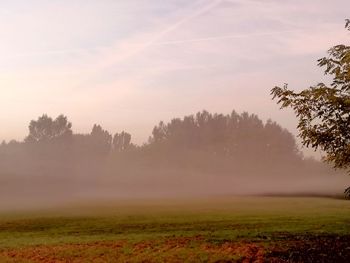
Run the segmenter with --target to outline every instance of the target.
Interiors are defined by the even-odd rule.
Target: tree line
[[[51,147],[63,146],[70,151],[74,148],[82,149],[94,155],[107,155],[116,152],[149,150],[153,148],[169,153],[190,150],[207,152],[215,155],[236,157],[246,152],[250,155],[268,155],[272,157],[293,157],[298,158],[302,157],[296,144],[294,136],[288,131],[275,122],[268,120],[265,124],[256,114],[250,114],[246,112],[239,114],[234,111],[230,114],[212,114],[205,110],[194,115],[190,115],[183,118],[174,118],[168,123],[161,122],[153,128],[152,134],[146,143],[141,146],[137,146],[130,141],[132,137],[130,133],[123,131],[114,135],[97,124],[93,125],[90,133],[84,134],[73,133],[72,124],[65,115],[60,115],[54,119],[45,114],[35,120],[30,121],[29,128],[29,133],[22,142],[11,140],[7,144],[4,140],[0,146],[3,153],[9,148],[29,147],[33,148],[42,146]]]
[[[94,124],[90,132],[85,134],[73,133],[72,124],[65,115],[60,115],[54,119],[45,114],[29,122],[29,133],[22,142],[15,141],[3,142],[0,146],[0,172],[8,174],[59,174],[66,175],[86,172],[92,176],[105,173],[114,174],[122,173],[126,171],[167,169],[188,170],[197,172],[235,174],[249,173],[249,169],[268,169],[272,172],[286,173],[287,167],[299,167],[307,165],[302,154],[298,149],[294,136],[288,131],[272,120],[264,122],[256,115],[245,112],[240,114],[234,111],[230,114],[209,113],[208,111],[202,111],[192,115],[173,119],[167,123],[162,121],[154,127],[152,133],[147,142],[142,145],[133,144],[131,134],[125,131],[113,134],[102,128],[99,124]]]

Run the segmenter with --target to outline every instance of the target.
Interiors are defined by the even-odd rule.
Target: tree
[[[152,136],[149,141],[148,148],[153,149],[160,158],[167,157],[172,160],[182,158],[191,163],[191,158],[205,160],[197,157],[201,155],[209,158],[214,158],[230,160],[232,168],[234,162],[240,165],[244,162],[249,163],[259,161],[264,164],[278,161],[282,163],[286,160],[290,162],[296,160],[301,160],[293,134],[280,127],[277,123],[270,121],[264,123],[257,115],[247,113],[237,114],[234,110],[230,115],[218,114],[213,114],[206,111],[203,111],[193,115],[186,116],[182,119],[176,118],[167,123],[161,122],[153,128]]]
[[[112,136],[107,130],[103,130],[101,126],[99,125],[94,124],[94,125],[91,132],[91,141],[93,144],[94,149],[95,153],[100,154],[107,154],[110,152],[112,144]]]
[[[329,56],[318,60],[318,66],[325,68],[325,74],[332,77],[330,85],[320,83],[316,85],[298,92],[289,89],[286,83],[283,87],[276,87],[271,90],[271,95],[279,100],[276,102],[281,105],[281,108],[292,108],[298,118],[298,124],[299,136],[302,140],[303,145],[310,146],[315,149],[320,149],[326,153],[324,160],[329,163],[333,164],[334,168],[345,168],[350,174],[350,46],[341,44],[333,47],[328,51]],[[346,29],[350,31],[350,20],[346,20]]]
[[[67,119],[64,115],[60,115],[54,120],[50,117],[45,114],[35,120],[31,120],[29,127],[29,135],[25,138],[25,142],[47,142],[59,139],[69,138],[72,134],[72,125]]]
[[[128,133],[123,131],[123,132],[119,133],[121,134],[116,133],[113,138],[113,146],[114,150],[120,152],[126,150],[130,145],[131,139],[131,135]]]

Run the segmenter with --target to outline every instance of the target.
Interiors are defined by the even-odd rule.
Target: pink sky
[[[180,117],[205,109],[215,112],[228,113],[234,109],[239,112],[246,111],[257,114],[264,120],[271,118],[295,133],[296,119],[291,112],[281,111],[269,95],[271,87],[288,82],[291,88],[302,89],[325,79],[321,70],[316,66],[317,59],[325,55],[328,48],[339,43],[349,43],[349,34],[344,28],[344,21],[347,17],[350,4],[348,0],[328,1],[312,0],[308,1],[210,0],[191,1],[173,0],[84,1],[53,0],[4,1],[0,5],[0,92],[0,120],[2,124],[0,139],[24,139],[29,121],[45,113],[54,117],[62,113],[68,116],[75,132],[89,132],[94,123],[98,123],[113,133],[125,130],[133,134],[133,142],[140,143],[146,141],[154,125],[161,120],[167,121],[174,117]]]

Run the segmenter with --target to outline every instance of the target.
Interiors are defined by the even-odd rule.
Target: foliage
[[[172,120],[168,123],[160,122],[159,125],[154,127],[150,141],[149,146],[161,148],[168,153],[188,150],[206,152],[214,155],[246,159],[253,158],[257,160],[265,158],[298,158],[299,154],[293,135],[273,121],[269,120],[264,124],[257,115],[247,113],[237,114],[234,110],[230,115],[218,114],[212,114],[206,111],[202,111],[194,115],[186,116],[182,119],[176,118]]]
[[[95,151],[102,154],[106,154],[110,152],[112,143],[112,136],[107,130],[103,130],[101,126],[99,125],[94,124],[90,135],[91,135],[90,141],[92,142],[95,148]]]
[[[50,117],[45,114],[35,120],[31,120],[29,127],[29,134],[24,141],[29,142],[47,142],[59,139],[64,139],[72,135],[72,124],[68,121],[66,116],[60,115],[54,120]]]
[[[293,91],[288,88],[287,84],[283,87],[274,87],[271,92],[273,99],[277,98],[281,108],[292,108],[298,118],[298,122],[299,135],[304,145],[308,147],[319,148],[326,153],[325,161],[332,163],[335,168],[342,168],[349,169],[350,174],[350,46],[342,45],[337,45],[328,50],[329,56],[318,60],[318,66],[325,68],[325,74],[333,77],[330,85],[320,83],[307,89],[297,92]],[[350,20],[346,20],[346,28],[350,31]]]
[[[275,122],[269,120],[265,123],[256,115],[245,112],[240,115],[234,111],[230,114],[220,114],[204,111],[182,118],[175,118],[168,123],[162,122],[155,127],[148,143],[138,147],[131,142],[131,135],[124,131],[112,134],[100,125],[94,124],[90,133],[82,134],[72,133],[70,124],[64,116],[53,120],[45,114],[37,120],[31,122],[31,136],[24,142],[1,143],[0,148],[0,172],[4,174],[54,176],[58,178],[93,178],[98,175],[123,176],[140,174],[140,180],[147,180],[152,177],[187,178],[191,174],[197,174],[205,177],[225,175],[233,177],[254,177],[258,170],[259,177],[279,176],[284,177],[295,173],[313,175],[325,172],[323,167],[318,163],[312,163],[304,160],[298,149],[293,135]]]
[[[115,151],[120,152],[121,152],[129,148],[130,147],[131,139],[131,135],[128,133],[123,131],[120,133],[116,133],[113,138],[113,147]]]

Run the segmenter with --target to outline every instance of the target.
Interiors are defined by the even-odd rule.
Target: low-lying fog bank
[[[72,130],[72,125],[63,114],[54,120],[46,115],[30,122],[28,135],[23,142],[12,141],[0,143],[0,209],[7,209],[50,206],[89,200],[151,198],[179,198],[195,196],[240,195],[341,195],[350,182],[344,173],[334,171],[328,166],[312,159],[306,159],[298,148],[294,136],[275,122],[271,121],[262,122],[257,115],[245,113],[238,114],[234,111],[226,115],[203,111],[196,114],[174,119],[167,123],[161,122],[155,126],[148,142],[140,147],[132,143],[130,134],[126,132],[111,134],[99,125],[94,125],[91,132],[86,134],[75,134]]]
[[[243,177],[238,175],[203,175],[191,173],[179,173],[175,178],[174,173],[170,174],[156,174],[142,177],[132,176],[127,177],[123,176],[115,177],[107,176],[84,178],[78,177],[44,177],[40,176],[22,177],[0,177],[0,210],[15,210],[35,208],[43,208],[80,202],[105,200],[146,199],[152,199],[200,197],[210,197],[232,195],[309,196],[342,196],[345,187],[350,183],[348,178],[343,175],[322,175],[303,177],[298,176],[286,178],[275,176],[262,176],[258,174]]]

